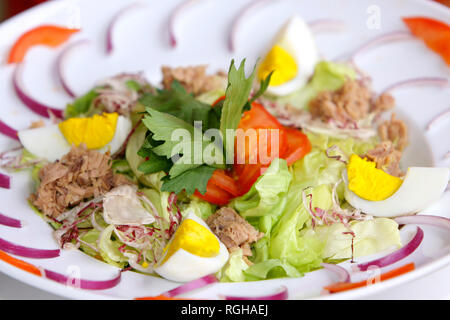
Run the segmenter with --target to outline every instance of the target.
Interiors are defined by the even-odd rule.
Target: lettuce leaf
[[[334,91],[340,88],[344,84],[347,79],[355,79],[356,73],[352,68],[344,64],[325,61],[321,61],[316,65],[314,74],[311,80],[303,87],[291,94],[280,98],[270,97],[271,98],[282,104],[289,104],[296,108],[301,109],[306,108],[311,100],[320,92],[326,90]]]
[[[389,249],[401,247],[401,242],[397,224],[394,220],[386,218],[374,218],[373,220],[361,221],[354,221],[350,222],[350,228],[355,233],[355,237],[353,241],[353,258],[374,254]],[[303,238],[308,239],[315,239],[324,243],[324,249],[322,254],[322,258],[331,259],[348,259],[352,257],[352,235],[345,233],[349,231],[342,223],[337,223],[329,226],[321,226],[311,229],[305,230],[303,234]]]

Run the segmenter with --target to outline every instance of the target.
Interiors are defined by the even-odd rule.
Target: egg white
[[[365,213],[375,216],[382,217],[393,217],[401,215],[416,213],[426,208],[438,200],[446,189],[449,180],[450,172],[449,168],[423,167],[410,167],[408,170],[402,183],[398,190],[391,196],[385,200],[373,201],[363,199],[358,196],[348,188],[348,179],[345,171],[344,178],[346,183],[344,194],[346,200],[354,207]]]
[[[24,148],[37,157],[53,162],[60,159],[70,151],[71,147],[60,130],[58,124],[54,124],[43,127],[24,130],[18,132],[18,137]],[[98,150],[103,153],[110,151],[112,154],[118,151],[125,141],[132,129],[132,125],[131,120],[123,116],[119,116],[117,122],[114,137],[106,146]]]
[[[314,72],[315,66],[319,60],[319,53],[312,33],[307,23],[298,15],[293,15],[288,22],[280,29],[271,47],[278,45],[288,52],[295,60],[298,68],[298,72],[295,78],[283,84],[276,86],[268,86],[267,93],[277,96],[283,96],[292,93],[305,85]]]
[[[204,221],[192,212],[187,215],[185,219],[191,219],[204,226],[216,237],[219,242],[219,252],[217,256],[213,257],[200,257],[188,252],[184,249],[180,249],[176,252],[166,261],[161,265],[159,265],[153,270],[161,276],[169,280],[177,282],[187,282],[215,273],[220,270],[223,266],[228,261],[229,255],[227,248],[212,232]]]

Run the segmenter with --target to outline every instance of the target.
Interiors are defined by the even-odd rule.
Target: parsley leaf
[[[177,194],[185,190],[188,196],[193,194],[197,190],[202,194],[206,194],[206,188],[209,180],[216,169],[213,167],[206,165],[202,165],[193,169],[186,171],[174,178],[170,178],[167,176],[163,178],[163,183],[161,189],[162,191],[173,192]]]
[[[159,156],[151,150],[147,149],[144,154],[144,152],[137,153],[141,156],[145,155],[146,161],[142,163],[138,166],[138,170],[144,173],[145,174],[149,174],[156,173],[162,171],[168,171],[172,166],[172,162],[171,160],[161,156]]]
[[[160,112],[167,113],[180,119],[192,125],[194,124],[194,121],[202,121],[204,128],[209,128],[209,120],[210,116],[209,114],[212,108],[211,106],[195,99],[193,95],[188,93],[178,81],[173,81],[171,85],[171,90],[157,90],[157,94],[147,93],[140,99],[140,103],[147,107],[157,110]]]
[[[142,121],[147,128],[154,134],[150,138],[162,143],[156,146],[151,149],[156,155],[165,157],[169,159],[178,158],[174,163],[169,172],[171,178],[176,177],[187,171],[200,166],[206,161],[203,158],[203,151],[207,149],[213,149],[215,154],[223,160],[223,150],[216,145],[215,141],[211,142],[203,139],[203,134],[201,130],[178,118],[169,114],[157,111],[151,108],[146,108],[147,114]],[[222,167],[223,162],[215,165]],[[147,145],[152,144],[147,141]]]
[[[229,70],[228,77],[228,85],[226,90],[225,99],[223,103],[220,126],[220,130],[222,134],[226,154],[229,155],[233,154],[234,148],[234,135],[232,141],[227,141],[227,137],[226,133],[228,129],[234,130],[238,127],[242,114],[244,108],[248,102],[249,95],[252,88],[255,75],[255,68],[250,76],[246,79],[245,72],[245,58],[241,63],[238,70],[234,64],[234,60],[232,60]]]

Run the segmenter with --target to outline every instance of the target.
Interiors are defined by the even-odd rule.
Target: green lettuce
[[[114,225],[110,225],[102,231],[99,236],[98,241],[98,246],[99,252],[104,261],[109,264],[117,267],[122,268],[126,265],[128,260],[118,249],[124,244],[120,241],[112,238],[112,234],[114,229]]]
[[[354,221],[350,222],[350,229],[354,232],[355,236],[353,240],[353,258],[370,255],[393,248],[397,248],[401,247],[401,242],[397,224],[394,220],[386,218],[373,218],[375,219],[364,221]],[[304,239],[316,239],[324,243],[322,258],[335,260],[340,259],[347,259],[352,258],[352,235],[348,234],[349,229],[341,223],[336,223],[329,226],[320,226],[313,229],[304,230],[303,235]]]
[[[333,91],[339,89],[344,84],[347,79],[355,79],[356,75],[354,69],[345,64],[326,61],[321,61],[316,65],[314,74],[311,80],[303,87],[291,94],[278,98],[272,98],[283,104],[289,104],[296,108],[301,109],[306,108],[311,100],[321,91]]]

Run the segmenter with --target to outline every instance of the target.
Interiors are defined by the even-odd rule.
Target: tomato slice
[[[422,39],[429,48],[440,55],[445,61],[450,66],[450,26],[443,22],[434,19],[418,16],[420,17],[406,17],[402,18],[403,21],[414,35],[419,38]]]
[[[279,157],[286,152],[286,134],[283,127],[276,118],[267,111],[261,104],[253,103],[252,108],[244,113],[238,127],[238,131],[236,135],[235,154],[235,163],[242,164],[253,164],[260,163],[267,165],[275,158]]]
[[[288,167],[298,160],[302,159],[303,157],[311,151],[311,144],[307,136],[299,130],[292,128],[285,128],[287,139],[287,149],[283,157],[287,162]]]
[[[209,181],[208,181],[206,194],[202,195],[197,189],[194,194],[194,195],[201,199],[213,204],[220,205],[224,205],[228,204],[232,197],[229,193],[215,185],[211,180]]]
[[[261,171],[265,169],[267,167],[265,167],[260,164],[246,164],[244,165],[236,165],[235,167],[239,168],[241,172],[237,181],[237,182],[239,189],[239,195],[243,195],[249,191],[253,185],[257,180],[261,174]]]
[[[28,50],[32,47],[36,45],[43,45],[51,47],[56,47],[67,41],[71,35],[81,30],[79,29],[71,29],[57,26],[49,25],[44,25],[35,28],[27,32],[20,37],[13,46],[10,52],[8,59],[8,63],[17,63],[22,62]]]
[[[234,196],[238,196],[239,194],[239,189],[234,179],[226,174],[224,170],[215,170],[209,182],[222,189]]]

